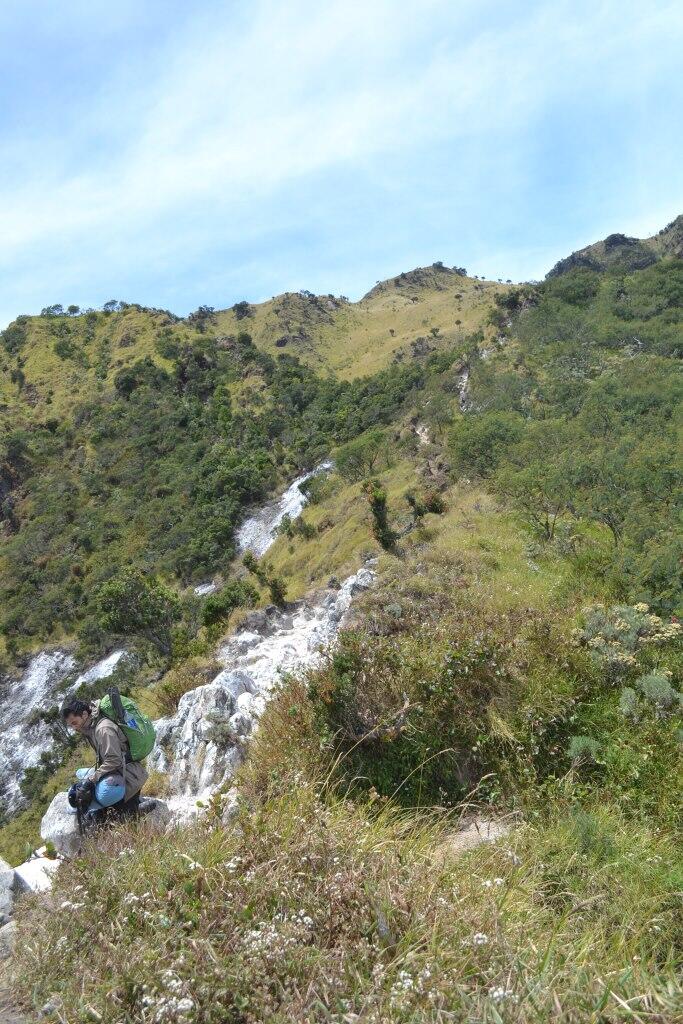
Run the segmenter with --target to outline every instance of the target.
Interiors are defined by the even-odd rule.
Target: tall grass
[[[614,805],[560,800],[501,840],[456,857],[446,851],[459,813],[402,812],[381,799],[353,803],[333,784],[316,750],[302,688],[283,692],[270,707],[242,775],[239,813],[228,825],[220,821],[220,805],[195,829],[152,838],[143,825],[102,834],[80,859],[62,867],[51,899],[29,898],[20,909],[18,953],[12,967],[17,990],[28,1003],[55,1007],[44,1019],[69,1024],[88,1021],[135,1022],[336,1022],[547,1022],[675,1021],[683,1011],[681,897],[683,869],[671,841],[626,818]]]

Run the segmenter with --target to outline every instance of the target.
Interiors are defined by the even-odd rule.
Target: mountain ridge
[[[626,271],[642,269],[663,258],[670,257],[683,258],[683,214],[681,214],[654,235],[643,239],[627,236],[621,233],[614,233],[603,239],[579,249],[557,262],[546,276],[555,277],[574,269],[581,268],[593,270],[603,270],[612,269]]]

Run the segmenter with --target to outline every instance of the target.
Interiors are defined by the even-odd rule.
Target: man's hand
[[[94,797],[95,787],[94,780],[88,779],[77,784],[73,789],[75,806],[81,810],[87,810]]]

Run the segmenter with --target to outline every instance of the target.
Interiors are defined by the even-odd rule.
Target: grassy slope
[[[481,282],[428,268],[420,278],[409,278],[405,285],[397,277],[376,287],[358,303],[326,304],[326,297],[322,297],[320,310],[311,300],[289,293],[252,307],[253,316],[237,321],[232,310],[218,313],[217,323],[221,332],[231,334],[243,329],[251,333],[257,346],[271,353],[288,352],[322,372],[330,370],[347,379],[374,373],[390,363],[397,353],[410,359],[410,343],[423,336],[436,349],[449,347],[468,334],[484,328],[495,294],[505,290],[505,286],[490,282]],[[276,341],[288,334],[292,337],[282,349],[275,345]],[[296,332],[301,325],[308,337],[296,339]],[[430,328],[439,328],[439,336],[434,339],[430,333]]]
[[[455,858],[447,851],[461,808],[449,814],[398,816],[389,808],[345,801],[328,783],[304,688],[296,684],[269,708],[240,780],[242,800],[237,820],[153,840],[133,829],[116,832],[61,873],[55,907],[27,900],[19,916],[22,951],[16,983],[25,1000],[38,1005],[57,992],[61,1015],[71,1023],[101,1018],[140,1021],[181,999],[207,1024],[298,1021],[439,1022],[469,1018],[496,1024],[540,1024],[551,1018],[569,1024],[676,1019],[682,1002],[675,964],[680,863],[671,840],[625,817],[608,802],[586,806],[560,794],[546,800],[508,840]],[[482,490],[462,482],[446,491],[447,511],[402,542],[405,559],[382,554],[379,572],[402,577],[422,561],[435,568],[457,555],[476,567],[470,588],[472,604],[483,601],[495,611],[552,606],[569,614],[582,597],[564,559],[552,551],[537,561],[527,555],[528,534]],[[330,522],[325,532],[312,540],[279,538],[271,559],[298,593],[355,567],[362,553],[377,553],[359,484],[337,486],[304,514],[310,523]],[[401,458],[381,473],[394,520],[403,516],[403,495],[415,482],[419,456]]]
[[[110,837],[105,856],[91,854],[65,871],[58,896],[73,901],[73,884],[87,887],[86,908],[25,907],[20,925],[29,937],[19,967],[23,995],[39,1003],[59,989],[68,1022],[95,1019],[145,1020],[179,994],[201,1008],[202,1022],[307,1021],[407,1021],[566,1022],[675,1021],[683,1012],[676,958],[680,943],[681,860],[670,838],[579,783],[572,774],[540,798],[510,842],[453,861],[440,855],[454,819],[402,818],[341,799],[321,778],[327,771],[303,687],[271,705],[241,781],[244,805],[231,827],[185,832],[152,845],[127,832]],[[430,572],[455,557],[469,561],[471,602],[495,614],[548,608],[568,626],[579,604],[600,598],[599,584],[578,580],[569,563],[552,547],[540,554],[519,522],[481,489],[461,480],[446,491],[446,514],[430,517],[403,544],[410,561],[382,554],[379,570],[396,579],[421,558]],[[384,365],[397,347],[436,325],[447,331],[454,297],[436,288],[424,302],[402,306],[402,290],[389,283],[353,307],[341,306],[331,323],[311,327],[295,351],[323,371],[333,364],[342,375],[354,376],[358,366]],[[339,485],[305,513],[306,521],[325,528],[312,540],[279,538],[268,557],[286,578],[291,598],[356,568],[364,554],[377,553],[360,484]],[[387,489],[393,522],[406,520],[405,492],[418,483],[417,466],[427,453],[417,448],[377,474]],[[219,328],[227,333],[247,328],[259,345],[273,352],[284,321],[267,302],[237,324],[232,313],[219,314]],[[401,336],[387,333],[401,307],[412,319]],[[374,328],[365,330],[361,312],[367,302]],[[149,1008],[143,1012],[141,982],[148,984]],[[514,369],[514,342],[503,357]]]
[[[17,362],[3,352],[0,358],[0,396],[11,417],[19,415],[24,419],[55,417],[60,418],[68,417],[76,403],[95,394],[111,390],[116,372],[147,355],[166,368],[169,364],[155,351],[154,343],[157,330],[167,321],[164,315],[131,308],[123,312],[110,314],[98,313],[89,339],[85,314],[79,317],[54,319],[33,317],[27,319],[27,341],[21,352],[22,367],[26,380],[22,397],[10,379],[9,368]],[[57,339],[53,330],[57,324],[65,324],[71,331],[70,337],[90,365],[85,365],[83,358],[62,358],[53,350]],[[193,333],[180,324],[177,334],[190,337]]]
[[[506,287],[429,268],[407,276],[407,283],[400,288],[397,277],[376,287],[358,303],[334,301],[328,310],[326,296],[317,302],[292,292],[251,307],[253,315],[238,321],[231,310],[218,312],[210,333],[236,334],[241,330],[251,333],[257,347],[274,354],[286,351],[322,372],[333,372],[348,379],[373,373],[389,364],[398,352],[411,359],[410,342],[425,336],[433,349],[452,346],[458,339],[485,326],[494,296]],[[165,313],[130,307],[122,312],[98,313],[89,332],[87,317],[27,318],[27,340],[21,352],[21,365],[26,381],[21,397],[9,371],[18,364],[15,358],[0,352],[0,404],[8,422],[18,416],[26,419],[68,416],[78,401],[112,389],[114,377],[121,369],[147,356],[168,370],[169,364],[159,353],[155,343],[162,330],[169,329],[174,339],[192,342],[200,334],[187,322],[172,323]],[[78,354],[64,359],[55,353],[56,329],[67,327]],[[276,347],[275,341],[287,333],[294,335],[303,330],[308,338],[289,341],[285,348]],[[441,330],[437,339],[430,335],[432,326]]]
[[[622,1021],[675,1022],[682,1006],[671,947],[676,938],[675,890],[680,881],[671,844],[644,829],[627,825],[613,809],[552,816],[547,823],[525,825],[506,842],[454,859],[440,855],[449,821],[403,820],[340,800],[293,767],[281,747],[267,757],[271,767],[285,773],[269,792],[247,780],[246,800],[232,825],[155,838],[126,829],[107,837],[102,848],[67,866],[58,881],[55,906],[28,900],[20,916],[21,974],[15,978],[19,994],[40,1006],[48,997],[60,1008],[44,1018],[49,1021],[117,1020],[135,1022],[166,1019],[239,1024],[302,1022],[397,1024],[477,1020],[489,1024],[544,1024],[550,1019],[571,1024],[615,1024]],[[267,739],[282,739],[273,723]]]

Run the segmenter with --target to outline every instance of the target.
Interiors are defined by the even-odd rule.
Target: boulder
[[[358,571],[351,585],[351,593],[353,596],[362,591],[369,589],[373,584],[375,577],[374,573],[369,569],[365,567]]]
[[[248,715],[241,711],[238,711],[229,718],[229,726],[237,736],[243,737],[248,735],[251,731],[252,727],[252,720]]]
[[[17,926],[15,921],[11,921],[0,927],[0,959],[6,959],[12,954],[16,938],[16,930]]]
[[[143,821],[160,831],[165,830],[171,819],[171,812],[167,804],[160,799],[148,797],[142,797],[140,801],[140,814]]]
[[[248,613],[244,618],[243,623],[244,630],[259,632],[265,629],[267,625],[267,618],[265,613],[261,608]]]
[[[15,877],[14,869],[0,857],[0,925],[4,925],[8,920],[12,912],[13,896],[13,892]]]
[[[213,684],[221,686],[226,693],[236,699],[242,694],[247,692],[251,693],[255,692],[257,688],[252,677],[245,671],[238,669],[229,670],[225,669],[213,680]]]
[[[58,853],[66,857],[77,857],[81,844],[81,838],[78,827],[77,817],[74,811],[70,806],[65,792],[61,792],[54,797],[41,822],[41,837],[46,843],[51,841]]]
[[[232,788],[223,795],[222,800],[222,806],[221,819],[224,824],[228,824],[238,815],[239,811],[238,792],[236,788]]]
[[[15,869],[15,892],[19,893],[26,892],[41,892],[48,891],[52,886],[53,877],[60,865],[60,860],[48,858],[41,855],[36,855]]]

